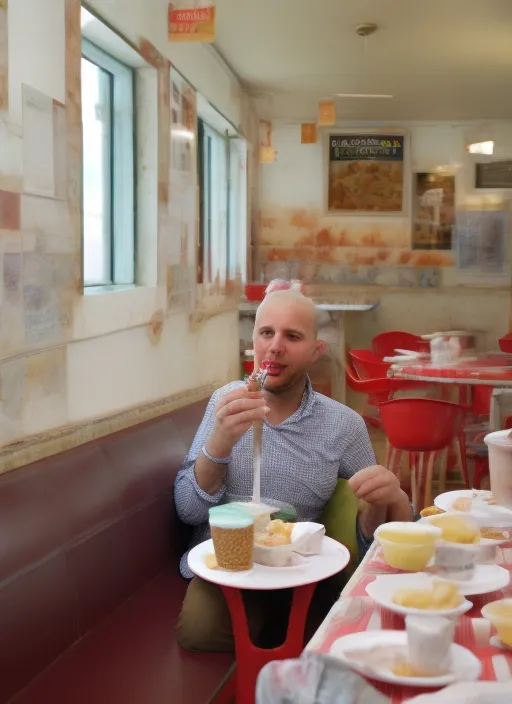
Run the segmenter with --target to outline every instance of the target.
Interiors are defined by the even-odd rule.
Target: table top
[[[379,301],[372,302],[362,302],[358,303],[354,302],[340,303],[316,303],[316,308],[319,310],[335,312],[352,311],[366,312],[376,309],[379,305]],[[243,302],[238,305],[239,312],[251,314],[256,312],[256,311],[261,302]]]
[[[211,569],[206,566],[204,559],[206,555],[214,552],[212,539],[205,541],[191,550],[188,557],[188,563],[192,572],[204,580],[223,586],[252,590],[268,590],[292,588],[318,582],[334,575],[343,570],[350,560],[350,555],[346,547],[334,540],[324,536],[322,543],[322,549],[319,555],[304,557],[293,554],[291,565],[283,567],[271,567],[255,564],[251,570],[239,572],[231,572],[219,569]]]
[[[307,646],[306,650],[328,654],[335,640],[343,636],[356,632],[388,629],[395,630],[405,630],[404,617],[381,608],[365,593],[366,586],[374,581],[379,574],[399,574],[398,570],[390,568],[383,560],[380,546],[374,544],[363,561],[354,574],[321,626]],[[501,591],[479,596],[470,597],[474,608],[460,617],[455,631],[455,642],[469,649],[478,657],[482,664],[481,680],[494,681],[512,681],[512,649],[504,650],[490,644],[490,639],[494,634],[494,630],[488,621],[481,617],[481,609],[486,603],[505,597],[512,597],[512,582]],[[371,681],[372,685],[391,700],[392,704],[400,703],[429,690],[380,683]],[[503,547],[498,549],[498,558],[497,562],[512,573],[512,547]]]
[[[469,359],[462,358],[456,362],[440,365],[425,361],[407,362],[403,364],[395,362],[388,372],[388,377],[419,381],[438,383],[482,385],[508,387],[512,386],[512,355],[500,353],[488,353],[477,355]]]

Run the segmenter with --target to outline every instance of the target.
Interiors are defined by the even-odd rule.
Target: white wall
[[[22,347],[9,349],[3,358],[0,344],[0,447],[16,440],[60,426],[103,416],[212,383],[224,383],[238,373],[238,317],[236,312],[223,313],[209,320],[196,332],[191,331],[188,315],[178,314],[165,318],[161,340],[157,345],[151,342],[147,323],[155,312],[165,307],[165,286],[160,285],[127,291],[83,296],[76,292],[73,302],[73,324],[62,344],[45,350]],[[9,113],[0,117],[0,142],[11,150],[0,155],[0,175],[6,178],[14,172],[20,182],[22,156],[22,83],[27,84],[60,102],[65,103],[65,0],[11,0],[8,11],[9,53]],[[175,67],[231,121],[238,125],[241,118],[241,93],[236,79],[212,54],[209,48],[199,45],[171,46],[166,35],[167,1],[160,0],[91,0],[89,5],[136,45],[142,36],[172,60]],[[0,340],[11,334],[2,321],[3,312],[0,305]],[[17,253],[22,234],[15,233],[12,247]],[[0,245],[0,259],[9,248]]]

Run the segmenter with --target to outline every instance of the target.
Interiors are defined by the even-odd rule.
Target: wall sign
[[[512,160],[482,163],[476,163],[475,178],[475,187],[478,189],[508,189],[512,188]]]
[[[365,134],[344,134],[330,133],[328,137],[328,158],[327,203],[328,212],[378,213],[399,213],[403,211],[404,189],[404,163],[405,139],[403,135]]]
[[[210,43],[215,41],[215,4],[209,0],[174,0],[174,2],[170,2],[168,8],[168,37],[170,42],[199,42]]]
[[[455,176],[445,174],[422,172],[415,175],[414,203],[412,241],[412,248],[419,250],[450,250],[452,246],[452,232],[455,221]]]

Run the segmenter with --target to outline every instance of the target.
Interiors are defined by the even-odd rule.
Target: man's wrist
[[[208,454],[214,458],[221,460],[230,457],[232,452],[233,446],[219,441],[214,437],[208,437],[206,441],[204,446]]]
[[[390,521],[396,520],[401,521],[405,520],[407,521],[413,519],[413,511],[410,500],[406,493],[400,488],[400,493],[395,502],[388,505],[388,515],[387,520]]]

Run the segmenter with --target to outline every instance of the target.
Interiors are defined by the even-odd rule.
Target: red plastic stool
[[[387,460],[388,466],[400,479],[400,464],[396,465],[396,450],[399,454],[398,463],[402,452],[407,452],[409,456],[412,501],[416,512],[432,503],[432,490],[433,468],[435,455],[449,447],[454,438],[459,438],[463,429],[466,411],[464,407],[457,404],[439,400],[422,398],[401,398],[385,402],[380,405],[380,418],[390,446]],[[439,477],[440,489],[445,479],[446,466]],[[426,474],[424,473],[425,455],[427,456],[427,465]]]

